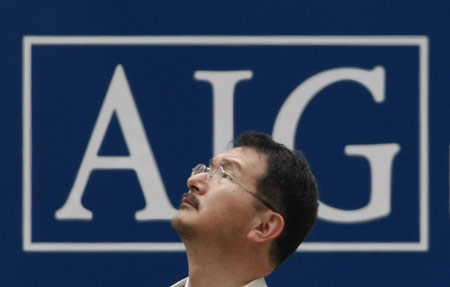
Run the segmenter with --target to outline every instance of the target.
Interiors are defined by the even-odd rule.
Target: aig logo
[[[184,191],[182,182],[173,179],[185,176],[180,170],[222,151],[238,131],[256,129],[272,133],[273,137],[291,148],[305,150],[319,181],[321,199],[318,224],[300,249],[308,251],[426,251],[428,246],[428,40],[424,37],[117,37],[24,37],[23,48],[23,141],[23,246],[25,251],[178,251],[184,248],[170,228],[170,220],[176,211],[178,199]]]

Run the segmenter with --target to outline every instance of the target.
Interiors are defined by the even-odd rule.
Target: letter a
[[[170,203],[168,198],[156,163],[128,83],[122,66],[118,65],[115,71],[95,125],[78,173],[73,186],[66,202],[55,214],[57,220],[92,220],[93,216],[92,212],[82,206],[81,200],[85,190],[91,172],[96,169],[131,169],[135,171],[142,189],[146,205],[143,210],[136,212],[135,216],[136,220],[170,220],[176,211]],[[109,124],[115,112],[129,152],[130,156],[97,156]]]

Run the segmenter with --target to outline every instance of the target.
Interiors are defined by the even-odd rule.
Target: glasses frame
[[[207,175],[207,179],[210,180],[213,178],[217,171],[219,171],[220,178],[221,176],[222,178],[224,174],[225,175],[231,179],[231,181],[236,183],[242,187],[256,199],[264,205],[270,209],[275,212],[277,212],[270,203],[269,203],[263,198],[258,194],[256,192],[252,191],[245,185],[235,178],[231,173],[227,171],[221,166],[209,167],[204,164],[198,164],[192,169],[191,176],[206,172],[208,173]]]

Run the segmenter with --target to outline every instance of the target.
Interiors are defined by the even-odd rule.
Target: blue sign
[[[319,181],[321,193],[319,219],[315,230],[301,249],[312,251],[426,251],[428,247],[428,86],[428,41],[425,37],[193,37],[39,37],[24,37],[24,156],[24,222],[24,251],[182,251],[184,247],[170,227],[170,220],[176,211],[179,198],[186,189],[177,179],[199,160],[205,161],[225,149],[236,133],[251,128],[266,131],[291,148],[304,150],[308,154]],[[396,197],[410,200],[396,202]]]

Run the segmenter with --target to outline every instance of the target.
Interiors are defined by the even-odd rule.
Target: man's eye
[[[232,176],[228,173],[227,172],[223,172],[222,175],[223,178],[228,178],[226,179],[232,180]]]

